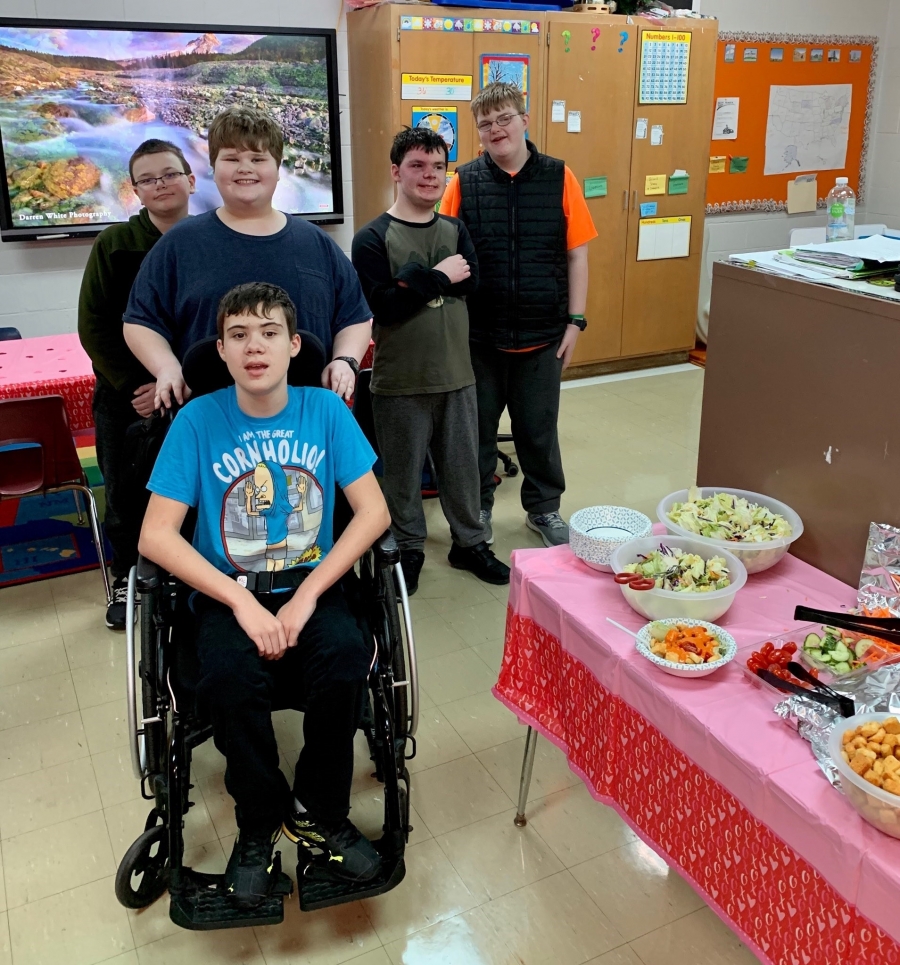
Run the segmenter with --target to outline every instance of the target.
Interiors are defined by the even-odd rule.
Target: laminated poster
[[[449,154],[448,161],[453,162],[458,161],[458,111],[457,107],[439,106],[413,106],[412,111],[412,128],[428,128],[441,135],[447,145]]]
[[[530,56],[525,54],[488,53],[481,55],[480,62],[481,70],[480,83],[481,89],[493,82],[503,82],[515,85],[522,91],[526,98],[526,110],[528,103],[530,72]]]
[[[683,104],[687,102],[687,90],[689,70],[691,37],[690,32],[644,30],[641,35],[641,48],[639,104]]]

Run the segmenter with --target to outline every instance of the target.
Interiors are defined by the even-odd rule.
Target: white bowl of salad
[[[623,544],[614,551],[611,562],[614,574],[626,572],[653,579],[656,585],[649,590],[636,590],[625,584],[620,585],[624,598],[635,611],[651,620],[678,618],[686,620],[714,621],[728,611],[739,590],[746,584],[747,572],[743,564],[730,552],[713,548],[698,540],[671,536],[649,536]]]
[[[789,506],[773,498],[749,491],[716,487],[693,488],[671,493],[658,504],[657,516],[671,534],[698,540],[717,550],[727,550],[741,561],[749,574],[759,573],[777,564],[788,552],[791,544],[803,534],[803,521]]]

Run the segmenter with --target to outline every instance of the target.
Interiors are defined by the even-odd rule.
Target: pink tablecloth
[[[588,570],[565,546],[549,550],[521,550],[514,553],[505,654],[495,695],[562,748],[596,797],[615,806],[645,839],[680,869],[765,960],[778,964],[900,963],[900,924],[895,903],[900,891],[900,843],[869,827],[821,774],[806,743],[771,712],[779,696],[748,681],[736,660],[708,679],[685,680],[666,675],[638,655],[630,638],[605,621],[608,616],[635,631],[647,621],[630,609],[610,576]],[[751,578],[721,622],[743,647],[799,626],[790,620],[795,604],[834,609],[854,603],[856,591],[791,556],[770,571]],[[769,898],[766,909],[756,908],[755,886]]]
[[[92,402],[95,379],[90,360],[81,345],[77,333],[5,341],[0,341],[0,399],[61,395],[64,399],[72,432],[93,427]]]

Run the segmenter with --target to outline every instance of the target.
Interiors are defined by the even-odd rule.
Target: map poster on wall
[[[846,166],[851,108],[852,84],[847,84],[793,86],[771,85],[766,130],[764,175],[771,175],[841,169]]]
[[[687,98],[691,36],[691,32],[660,31],[644,30],[641,35],[641,58],[639,104],[686,104]]]
[[[448,162],[455,162],[458,158],[458,111],[457,107],[437,106],[412,106],[412,128],[428,128],[441,136],[447,144],[448,150]]]

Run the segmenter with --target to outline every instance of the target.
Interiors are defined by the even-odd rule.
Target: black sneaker
[[[106,615],[106,627],[116,631],[124,631],[126,626],[126,616],[128,580],[124,578],[117,578],[111,588],[112,598],[107,608]]]
[[[400,560],[406,586],[408,596],[412,596],[418,588],[419,576],[423,566],[425,558],[424,552],[415,550],[401,550],[400,555]]]
[[[448,560],[452,567],[470,571],[481,581],[495,585],[507,585],[510,581],[510,568],[499,560],[484,541],[472,547],[464,548],[454,544],[448,555]]]
[[[295,810],[282,826],[286,837],[298,845],[298,860],[303,861],[305,857],[321,858],[321,863],[331,874],[343,879],[362,882],[372,880],[378,873],[381,866],[381,857],[370,842],[348,819],[332,824],[314,820],[309,812],[299,812]]]
[[[242,909],[249,909],[257,906],[268,896],[272,881],[273,859],[273,848],[281,834],[281,827],[271,833],[247,832],[239,831],[225,873],[225,883],[227,891],[232,895],[238,907]]]

